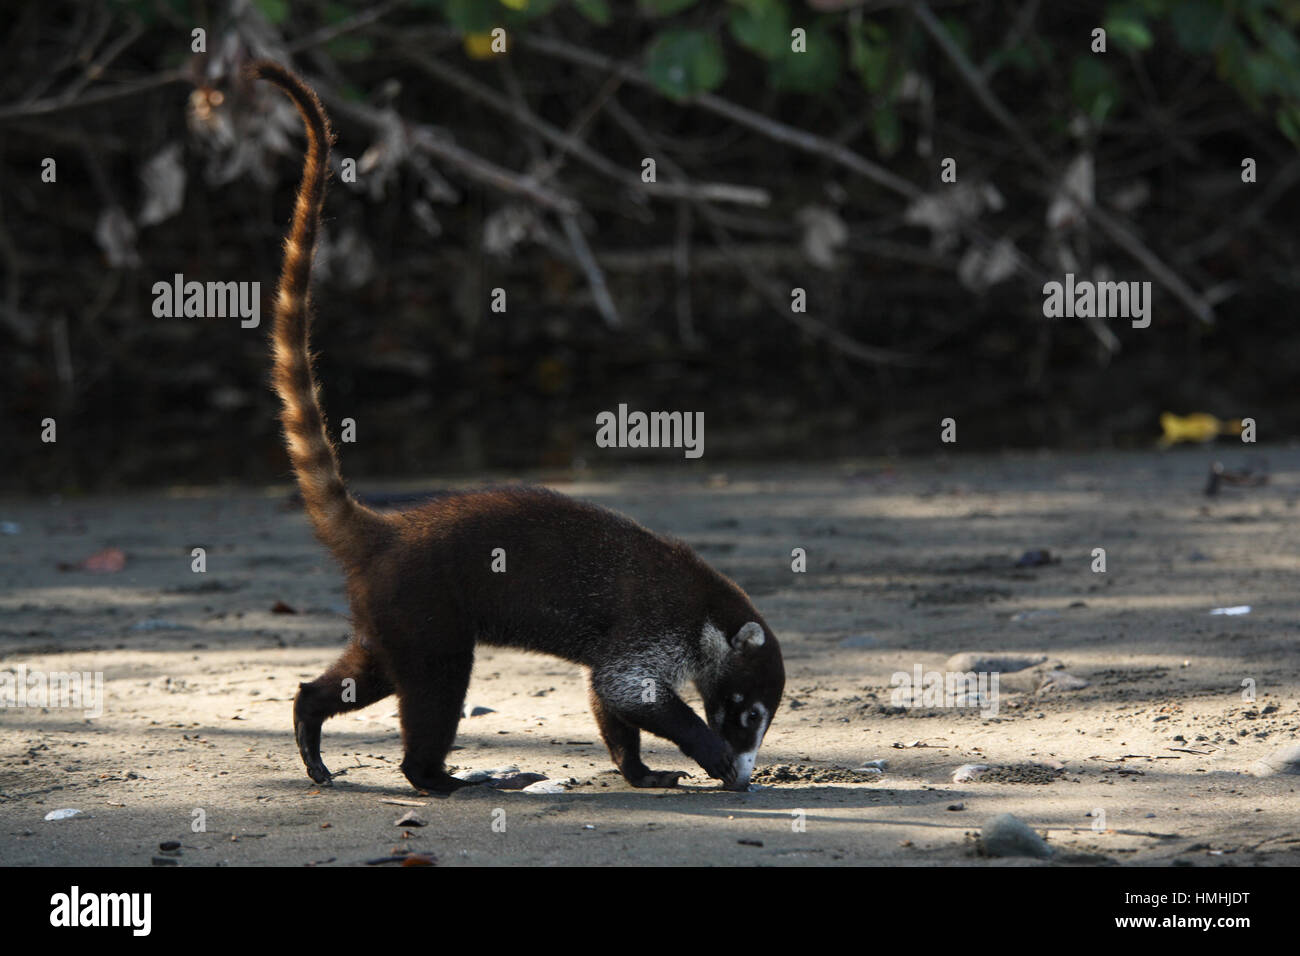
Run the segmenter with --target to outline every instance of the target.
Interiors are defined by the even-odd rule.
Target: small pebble
[[[1300,775],[1300,744],[1292,744],[1281,748],[1256,762],[1252,770],[1256,776],[1269,776],[1281,774],[1290,775]]]
[[[985,851],[991,856],[1004,857],[1012,857],[1023,856],[1043,859],[1051,856],[1053,852],[1040,835],[1025,823],[1011,814],[1001,814],[985,825],[981,833],[981,837]]]
[[[955,783],[972,782],[977,781],[982,774],[990,769],[988,765],[978,764],[963,764],[953,773],[952,780]]]
[[[563,793],[568,789],[566,784],[558,780],[545,779],[532,783],[522,788],[520,792],[534,794],[542,794]]]

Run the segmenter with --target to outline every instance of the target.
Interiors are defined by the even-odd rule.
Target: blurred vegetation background
[[[271,481],[288,474],[266,376],[265,332],[302,147],[297,116],[275,91],[240,78],[247,60],[266,55],[290,63],[320,89],[339,134],[333,161],[356,160],[356,183],[334,179],[317,267],[315,339],[329,420],[356,419],[358,441],[343,448],[345,473],[391,477],[463,469],[575,469],[628,455],[595,449],[595,413],[618,406],[705,412],[705,459],[692,464],[665,450],[650,455],[703,469],[729,459],[893,454],[937,449],[941,417],[957,418],[959,448],[1150,446],[1163,410],[1256,418],[1261,441],[1295,435],[1300,339],[1294,329],[1300,282],[1300,0],[931,0],[501,0],[48,2],[7,4],[0,78],[0,412],[1,484],[10,491],[65,492],[173,482]],[[1043,283],[1064,276],[1153,282],[1152,324],[1043,317]],[[155,318],[152,287],[180,272],[188,281],[261,281],[263,327],[244,330],[235,318]],[[58,443],[40,442],[44,418],[57,420]],[[490,309],[495,288],[507,290],[506,312]],[[946,157],[956,161],[956,182],[940,181]],[[806,312],[792,310],[793,289],[806,292]],[[1254,160],[1257,181],[1243,182],[1243,160]]]

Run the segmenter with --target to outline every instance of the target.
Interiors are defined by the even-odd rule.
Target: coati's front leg
[[[667,781],[668,772],[649,771],[639,758],[639,732],[643,730],[672,741],[689,757],[701,766],[709,776],[721,780],[729,788],[734,787],[739,775],[739,769],[732,748],[719,736],[663,681],[649,678],[655,682],[644,693],[642,680],[627,674],[596,671],[591,676],[591,694],[594,713],[612,757],[629,783],[635,786],[673,786],[677,780]]]
[[[473,653],[471,649],[463,652],[431,654],[416,661],[397,662],[394,668],[400,704],[400,714],[405,751],[401,768],[410,783],[419,790],[445,794],[470,784],[447,773],[445,769],[445,758],[454,742],[472,669]]]
[[[689,775],[682,771],[652,771],[640,760],[640,729],[617,716],[613,709],[603,700],[593,685],[589,693],[592,710],[611,757],[626,781],[634,787],[645,788],[674,787],[680,779]]]
[[[295,735],[302,759],[312,780],[321,785],[332,785],[331,774],[320,757],[321,730],[324,720],[336,714],[362,708],[392,694],[394,686],[378,660],[354,638],[334,665],[314,681],[300,684],[294,703],[294,721]]]

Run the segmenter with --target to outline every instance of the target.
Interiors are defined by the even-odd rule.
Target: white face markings
[[[755,749],[744,753],[737,756],[738,779],[748,784],[755,767],[757,754],[757,747]]]
[[[758,730],[753,748],[737,756],[738,778],[747,783],[751,777],[756,764],[756,759],[770,721],[770,714],[765,706],[759,702],[755,702],[753,708],[759,712],[759,718],[756,726]]]

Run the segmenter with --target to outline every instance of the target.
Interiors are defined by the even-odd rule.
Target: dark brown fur
[[[745,786],[759,742],[780,700],[784,678],[779,645],[740,588],[705,564],[684,543],[654,534],[626,517],[543,489],[523,488],[447,496],[409,511],[381,515],[365,507],[346,491],[321,409],[309,353],[311,263],[324,195],[331,132],[316,93],[282,66],[262,61],[251,70],[286,91],[304,117],[308,145],[277,298],[273,331],[274,379],[290,456],[315,533],[337,557],[345,570],[356,635],[338,661],[315,681],[301,685],[295,704],[295,733],[308,774],[319,784],[331,780],[319,752],[322,721],[397,693],[406,754],[401,769],[416,788],[445,792],[464,784],[446,773],[444,761],[455,735],[478,641],[553,654],[589,668],[593,711],[612,757],[628,781],[638,786],[672,786],[682,772],[651,771],[640,761],[639,734],[643,730],[671,739],[710,774],[731,786]],[[679,685],[692,681],[702,691],[709,723],[703,721],[676,695]],[[506,572],[492,570],[493,550],[505,550]]]

